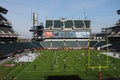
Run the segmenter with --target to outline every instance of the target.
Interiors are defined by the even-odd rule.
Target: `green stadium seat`
[[[44,48],[50,48],[50,43],[52,42],[48,41],[42,41],[41,43]]]
[[[90,28],[90,21],[88,20],[74,20],[75,28]]]
[[[64,46],[64,42],[62,41],[52,41],[52,47],[55,48],[63,48]]]
[[[65,28],[72,28],[73,24],[72,20],[69,20],[65,21]]]
[[[64,23],[60,21],[62,20],[54,20],[54,28],[62,28],[63,24]]]
[[[88,46],[88,42],[86,41],[78,41],[78,42],[80,46],[80,47],[85,48]]]
[[[94,47],[94,45],[99,41],[90,41],[90,47]]]
[[[48,27],[53,26],[53,20],[46,20],[46,23],[45,28],[50,28]]]
[[[75,28],[83,28],[84,25],[82,21],[80,20],[74,20]]]
[[[94,46],[95,48],[100,47],[106,45],[106,41],[101,41],[99,42]]]

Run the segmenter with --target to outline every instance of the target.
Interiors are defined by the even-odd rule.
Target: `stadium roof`
[[[0,6],[0,13],[7,14],[8,10]]]

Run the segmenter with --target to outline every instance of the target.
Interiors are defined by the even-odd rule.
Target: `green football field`
[[[7,67],[3,65],[0,65],[0,80],[99,80],[99,69],[93,67],[96,66],[105,66],[107,65],[107,61],[106,60],[107,56],[99,53],[101,51],[91,50],[90,53],[90,60],[91,60],[89,64],[94,68],[91,69],[89,69],[88,66],[88,51],[86,50],[41,50],[36,52],[39,56],[32,62],[27,62],[22,65],[19,63],[15,63],[15,66]],[[102,72],[102,76],[103,80],[115,80],[119,78],[120,78],[120,60],[115,58],[109,57],[108,64],[108,68],[102,68],[100,71]],[[10,61],[7,63],[11,63],[14,61]]]

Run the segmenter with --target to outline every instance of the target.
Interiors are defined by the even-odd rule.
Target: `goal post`
[[[105,56],[106,54],[106,65],[101,65],[95,66],[91,66],[91,61],[92,57],[91,57],[90,44],[90,39],[88,39],[88,68],[92,69],[93,68],[97,68],[100,72],[102,68],[108,68],[109,63],[108,59],[109,61],[108,54],[109,50],[108,49],[108,36],[106,36],[106,42],[107,48]]]

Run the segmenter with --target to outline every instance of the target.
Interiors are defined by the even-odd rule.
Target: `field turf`
[[[96,68],[90,69],[88,69],[88,54],[86,50],[39,50],[41,51],[37,51],[37,53],[39,56],[32,62],[27,62],[22,65],[19,63],[15,63],[15,66],[9,67],[4,66],[4,64],[2,65],[0,65],[0,80],[99,80],[99,75],[98,77],[99,71],[100,70]],[[104,69],[101,69],[102,75],[103,80],[115,80],[120,79],[120,60],[115,58],[109,57],[109,67]],[[100,54],[98,53],[101,51],[91,50],[90,56],[91,62],[90,61],[91,66],[100,66],[98,65],[104,66],[107,64],[106,57],[106,55]],[[12,63],[12,61],[7,62],[10,63]]]

